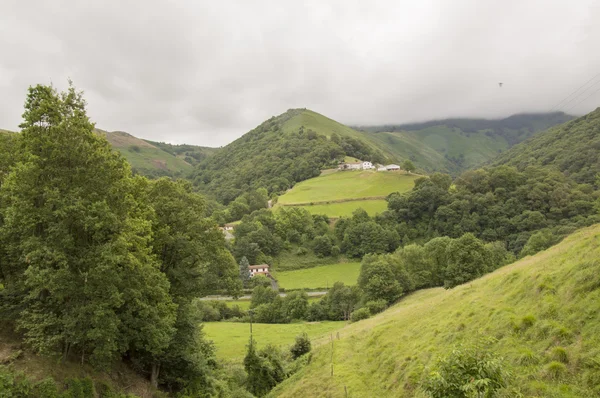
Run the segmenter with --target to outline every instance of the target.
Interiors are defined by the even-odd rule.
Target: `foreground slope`
[[[345,397],[345,386],[349,397],[370,397],[425,396],[420,387],[439,357],[447,355],[460,343],[475,344],[482,336],[495,339],[480,345],[480,349],[494,352],[504,358],[502,362],[505,369],[511,372],[508,388],[503,396],[590,397],[600,394],[600,251],[600,225],[578,231],[559,244],[532,257],[527,257],[482,278],[450,290],[438,288],[416,292],[380,315],[351,325],[339,331],[340,339],[334,341],[333,356],[330,342],[325,339],[315,351],[309,365],[274,390],[270,396],[291,397],[321,396]],[[335,374],[331,376],[331,358]]]
[[[506,164],[516,166],[521,169],[531,165],[553,165],[580,183],[594,183],[600,171],[600,107],[584,116],[548,130],[512,148],[498,157],[493,163],[498,164]]]

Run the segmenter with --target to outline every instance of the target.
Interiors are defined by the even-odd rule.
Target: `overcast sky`
[[[580,115],[600,106],[600,50],[600,0],[484,0],[296,1],[112,0],[66,1],[2,0],[0,6],[0,128],[17,129],[28,85],[42,83],[64,88],[69,77],[85,92],[89,114],[100,129],[122,130],[146,139],[214,146],[225,145],[270,117],[292,108],[307,107],[346,124],[375,124],[409,122],[454,116],[501,117],[524,111],[547,111],[590,79],[589,90],[561,109]]]

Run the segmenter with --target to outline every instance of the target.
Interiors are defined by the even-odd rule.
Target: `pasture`
[[[304,204],[328,201],[342,201],[347,199],[374,198],[381,198],[393,192],[406,192],[414,186],[414,180],[420,176],[407,174],[403,172],[378,172],[370,170],[363,171],[341,171],[316,177],[296,184],[291,190],[277,199],[280,205]]]
[[[354,211],[360,208],[366,211],[369,216],[373,216],[386,210],[387,210],[387,202],[381,198],[376,200],[368,200],[350,201],[325,204],[318,204],[310,206],[301,206],[312,214],[324,214],[331,218],[350,217]]]
[[[271,344],[284,348],[291,346],[294,342],[296,336],[304,332],[308,334],[311,339],[321,337],[346,325],[344,321],[326,321],[320,322],[281,324],[267,324],[253,323],[253,335],[258,347],[261,348]],[[209,322],[203,324],[203,329],[208,339],[214,342],[216,349],[217,358],[232,361],[241,361],[246,353],[250,333],[249,331],[250,325],[246,323],[220,322]]]
[[[311,289],[330,288],[336,282],[342,282],[347,285],[356,285],[360,269],[360,262],[353,262],[349,263],[341,263],[325,265],[311,268],[277,272],[276,275],[280,287],[287,289]]]

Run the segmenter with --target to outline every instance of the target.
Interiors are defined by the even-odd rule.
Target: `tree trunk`
[[[158,380],[160,369],[160,364],[158,363],[154,363],[152,364],[151,377],[151,383],[153,387],[157,388],[158,386]]]
[[[63,362],[66,362],[67,359],[69,354],[70,348],[70,343],[66,342],[64,343],[63,358]]]

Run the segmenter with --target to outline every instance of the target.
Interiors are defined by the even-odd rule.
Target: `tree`
[[[364,293],[366,301],[385,300],[388,304],[394,302],[405,293],[399,283],[396,279],[394,271],[390,264],[381,256],[368,255],[363,258],[358,281],[358,285]]]
[[[269,304],[273,302],[280,295],[275,291],[269,287],[261,286],[257,286],[252,290],[252,295],[250,308],[254,308],[262,304]]]
[[[130,169],[121,156],[115,153],[105,139],[94,133],[94,126],[87,116],[82,94],[70,86],[67,92],[59,93],[52,87],[39,85],[29,89],[23,117],[18,164],[12,167],[0,189],[1,217],[0,238],[4,252],[0,261],[5,288],[3,294],[10,294],[20,306],[14,308],[18,327],[24,331],[26,341],[38,351],[49,354],[62,353],[64,358],[76,353],[82,362],[88,360],[103,368],[129,350],[142,352],[155,357],[161,355],[167,347],[174,333],[176,307],[169,294],[169,282],[149,248],[151,240],[151,223],[147,220],[153,209],[137,198],[143,195],[144,185],[141,178],[132,178]]]
[[[330,237],[326,235],[322,236],[317,236],[313,241],[313,250],[318,257],[326,257],[332,255],[332,249],[333,243]]]
[[[306,319],[307,312],[308,308],[308,297],[305,291],[295,291],[287,294],[283,301],[283,305],[285,316],[291,320],[299,320]]]
[[[239,268],[240,278],[242,282],[242,283],[245,287],[248,283],[250,279],[250,274],[249,265],[248,259],[244,256],[243,256],[239,264]]]
[[[415,167],[411,160],[407,159],[402,163],[402,169],[406,170],[407,173],[410,173],[414,171],[415,169]]]
[[[449,243],[446,254],[448,261],[448,265],[446,269],[446,278],[444,284],[445,288],[451,288],[479,277],[485,273],[489,265],[489,254],[482,242],[471,233],[467,233]]]
[[[310,339],[306,333],[303,333],[297,336],[296,336],[294,345],[290,349],[291,354],[293,359],[296,359],[305,354],[309,353],[311,350],[311,343]]]
[[[322,300],[323,304],[327,309],[328,313],[328,318],[332,320],[349,320],[350,315],[356,305],[360,299],[360,293],[357,288],[344,285],[342,282],[336,282],[326,295]]]
[[[249,392],[259,397],[265,396],[271,389],[284,380],[286,376],[280,351],[276,347],[269,345],[260,351],[256,352],[256,342],[251,339],[249,343],[247,353],[244,359],[244,368],[248,374],[247,383],[247,388]]]

